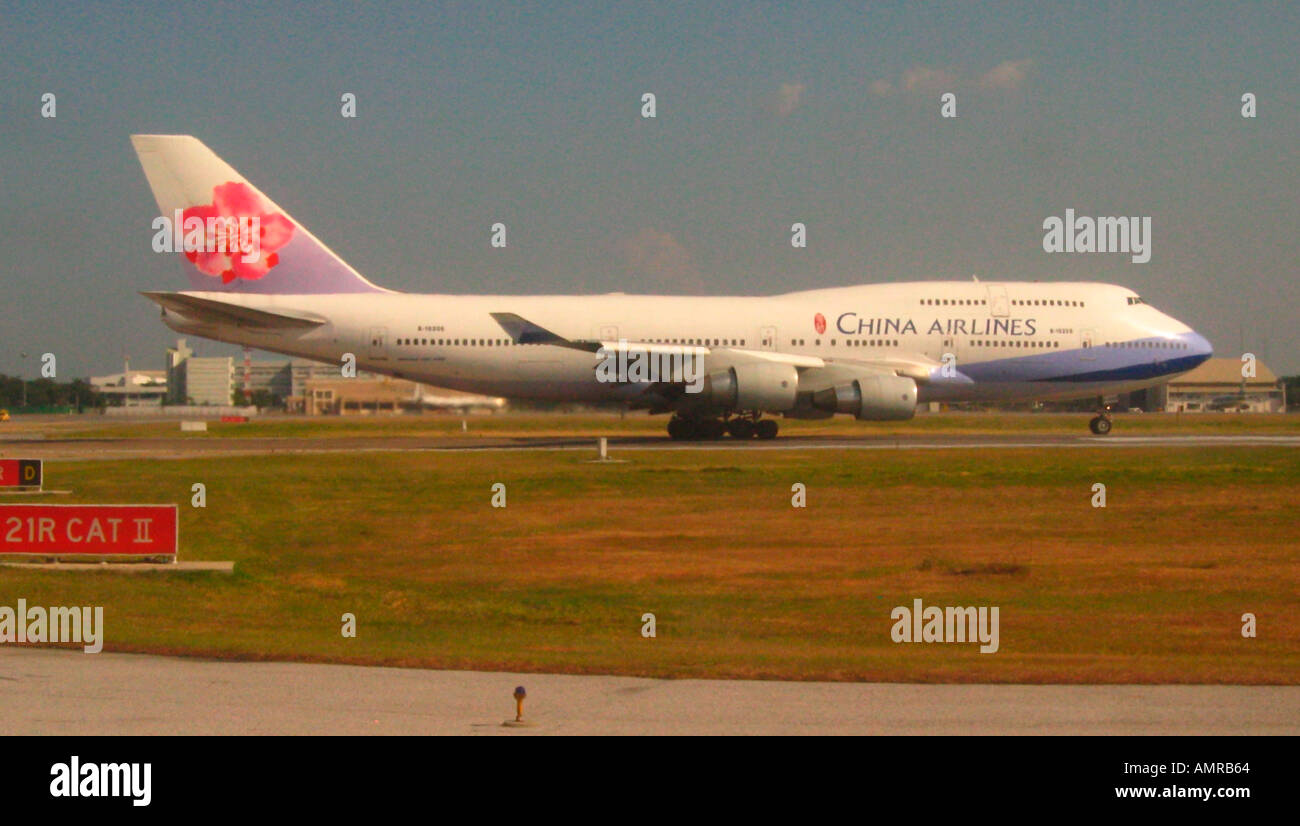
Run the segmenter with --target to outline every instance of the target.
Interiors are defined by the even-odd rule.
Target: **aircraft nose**
[[[1186,335],[1186,340],[1188,344],[1191,355],[1195,360],[1195,364],[1199,364],[1209,359],[1213,354],[1213,348],[1209,341],[1203,336],[1195,332],[1191,332]]]

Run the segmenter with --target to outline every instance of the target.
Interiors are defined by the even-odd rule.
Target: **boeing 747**
[[[154,249],[177,252],[192,289],[143,294],[160,306],[164,323],[182,333],[474,393],[520,399],[620,403],[669,416],[668,431],[674,439],[775,438],[778,416],[819,419],[843,413],[864,420],[909,420],[919,403],[1086,398],[1146,388],[1193,369],[1213,352],[1205,338],[1124,287],[1098,283],[976,282],[925,281],[816,289],[769,296],[547,295],[536,296],[411,294],[385,289],[363,277],[195,137],[137,134],[132,141],[161,213],[154,223]],[[1104,435],[1112,428],[1104,409],[1090,421],[1091,432]]]

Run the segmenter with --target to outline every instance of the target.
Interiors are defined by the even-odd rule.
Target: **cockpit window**
[[[1132,305],[1143,304],[1144,302],[1142,298],[1138,296],[1128,296],[1127,299],[1127,304]]]

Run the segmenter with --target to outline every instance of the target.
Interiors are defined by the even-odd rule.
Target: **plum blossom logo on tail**
[[[827,327],[827,323],[825,317],[821,313],[817,313],[814,317],[814,328],[819,335],[825,333]]]
[[[221,278],[223,285],[238,279],[259,280],[279,263],[277,251],[291,239],[295,226],[285,215],[271,211],[262,197],[245,182],[227,182],[214,187],[212,204],[189,207],[183,211],[184,226],[189,227],[191,217],[203,222],[205,237],[200,249],[186,249],[185,256],[205,275]],[[239,238],[251,228],[253,238]],[[247,254],[251,244],[254,254]]]

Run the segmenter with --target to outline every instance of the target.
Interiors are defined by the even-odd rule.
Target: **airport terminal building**
[[[1285,413],[1287,404],[1285,385],[1273,371],[1261,362],[1256,363],[1255,377],[1243,379],[1241,359],[1234,358],[1212,358],[1193,370],[1165,384],[1146,391],[1146,404],[1135,405],[1151,411],[1176,412],[1222,412]]]

